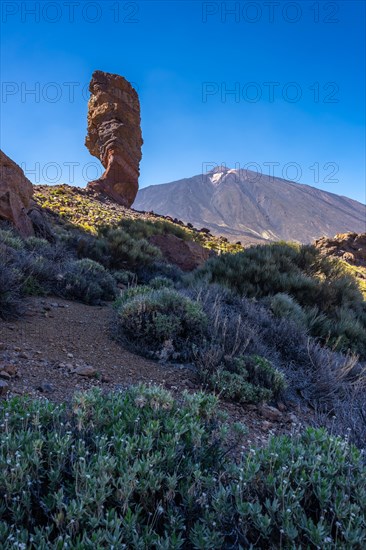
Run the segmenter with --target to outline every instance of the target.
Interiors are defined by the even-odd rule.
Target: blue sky
[[[300,1],[209,2],[191,1],[59,1],[19,2],[2,0],[1,81],[1,148],[24,168],[33,183],[69,183],[82,186],[102,172],[100,164],[85,148],[88,83],[95,69],[121,74],[134,83],[140,97],[144,144],[140,186],[167,182],[201,173],[212,163],[234,167],[258,169],[266,173],[271,169],[276,176],[292,179],[365,202],[365,5],[363,1],[328,2]]]

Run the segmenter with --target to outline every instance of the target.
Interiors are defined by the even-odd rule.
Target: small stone
[[[293,423],[294,424],[298,424],[300,423],[298,417],[293,413],[289,413],[288,417],[289,421]]]
[[[275,421],[279,421],[282,417],[282,415],[281,411],[280,411],[274,407],[267,405],[263,405],[260,410],[260,411],[262,415],[263,416],[269,420]]]
[[[31,358],[29,353],[23,351],[23,353],[22,351],[19,355],[20,358],[29,360]]]
[[[14,365],[11,364],[1,365],[1,370],[6,373],[11,377],[13,377],[17,375],[17,367]]]
[[[10,380],[11,376],[5,371],[0,371],[0,378],[4,379],[5,380]]]
[[[55,387],[51,384],[46,382],[41,384],[35,389],[43,393],[51,393],[55,391]]]
[[[67,357],[69,358],[73,358],[75,356],[71,353],[67,353]]]
[[[6,394],[9,388],[9,386],[7,382],[3,380],[0,380],[0,395],[2,395]]]
[[[273,424],[270,422],[266,420],[264,420],[261,425],[261,426],[264,431],[268,431],[269,429],[273,427]]]
[[[83,365],[85,366],[80,366],[75,369],[74,372],[75,373],[81,376],[88,377],[88,378],[95,377],[97,374],[97,370],[93,367],[89,365]]]
[[[257,412],[258,410],[258,406],[254,404],[245,404],[245,408],[250,411]]]

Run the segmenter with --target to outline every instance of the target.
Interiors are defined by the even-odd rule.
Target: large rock
[[[338,234],[333,238],[331,239],[324,237],[315,241],[315,246],[325,255],[338,257],[352,265],[366,267],[366,233],[345,233],[343,234]]]
[[[178,267],[184,271],[191,271],[203,264],[210,256],[210,250],[201,246],[200,244],[192,241],[186,241],[174,235],[168,234],[164,234],[160,235],[155,235],[150,238],[149,242],[160,249],[164,257],[168,262],[178,266]]]
[[[88,132],[85,143],[91,154],[99,159],[106,170],[100,179],[88,183],[88,188],[100,193],[105,194],[123,206],[130,207],[134,201],[138,190],[139,165],[141,158],[141,147],[143,142],[140,125],[140,106],[137,93],[128,81],[121,76],[100,71],[94,71],[89,88],[91,95],[88,105]]]
[[[23,171],[19,166],[0,150],[0,219],[5,220],[13,224],[22,236],[26,237],[34,234],[33,225],[27,213],[30,206],[33,193],[33,188],[32,184],[26,177]]]

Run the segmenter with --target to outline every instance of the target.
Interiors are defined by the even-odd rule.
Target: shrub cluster
[[[335,352],[322,345],[309,336],[299,324],[286,317],[278,318],[262,303],[243,297],[219,285],[212,285],[193,287],[185,291],[190,298],[200,304],[208,319],[209,335],[195,350],[194,363],[203,382],[210,385],[210,378],[217,378],[225,366],[241,357],[250,364],[250,357],[259,357],[284,376],[286,381],[286,387],[281,390],[281,398],[290,403],[309,406],[318,412],[320,425],[327,425],[333,422],[332,417],[336,415],[337,433],[345,434],[349,433],[353,442],[362,447],[366,437],[366,371],[356,357]],[[231,376],[225,372],[225,383],[220,386],[226,388],[224,397],[238,400],[239,396],[233,384],[232,389],[228,394],[228,379],[232,380]],[[256,383],[250,371],[247,381]],[[275,391],[273,397],[278,397]]]
[[[256,403],[270,400],[279,395],[285,389],[286,384],[284,375],[270,364],[266,359],[258,356],[239,356],[237,357],[225,357],[222,363],[217,366],[212,372],[202,370],[201,375],[208,385],[226,399],[241,403]]]
[[[218,283],[231,289],[240,295],[262,301],[271,307],[276,316],[292,318],[313,336],[335,349],[343,352],[352,351],[366,358],[366,303],[354,277],[345,271],[339,260],[322,257],[314,246],[283,243],[276,243],[270,245],[253,247],[234,255],[226,254],[210,259],[196,276],[199,280],[203,278],[210,283]]]
[[[5,250],[0,246],[0,319],[10,319],[18,316],[22,310],[22,295],[21,288],[22,286],[20,274],[13,262],[9,258]]]
[[[270,549],[285,548],[362,548],[366,537],[366,472],[360,452],[343,440],[328,435],[325,430],[308,429],[300,436],[274,438],[266,449],[252,450],[234,463],[224,440],[228,430],[216,417],[214,396],[184,394],[180,402],[176,402],[169,393],[159,388],[139,386],[119,393],[104,395],[99,391],[76,395],[70,406],[52,404],[46,401],[17,398],[4,402],[0,410],[0,538],[3,550],[18,548],[41,549],[118,548],[197,549],[246,548]],[[236,439],[244,437],[242,426],[235,426]]]
[[[82,233],[74,230],[68,231],[63,234],[63,240],[68,248],[76,253],[79,258],[90,258],[100,263],[108,269],[120,270],[121,269],[135,270],[140,264],[149,265],[153,263],[161,258],[161,253],[159,249],[152,245],[145,239],[138,239],[133,237],[121,227],[101,227],[97,236],[93,236],[86,233]]]
[[[45,240],[33,237],[23,240],[15,236],[11,231],[0,231],[0,256],[2,260],[0,266],[0,317],[16,316],[20,311],[20,307],[25,296],[51,294],[71,299],[75,299],[90,304],[96,304],[104,300],[113,300],[117,294],[117,285],[116,280],[101,264],[89,259],[79,260],[59,242],[52,245]]]
[[[153,280],[152,287],[145,285],[131,288],[124,293],[117,303],[117,325],[116,330],[117,336],[137,349],[141,352],[151,356],[163,358],[188,359],[192,357],[193,346],[200,343],[206,334],[207,326],[207,319],[199,303],[193,301],[170,287],[163,278]]]

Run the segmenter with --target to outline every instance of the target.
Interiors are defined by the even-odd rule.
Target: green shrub
[[[145,239],[138,239],[133,237],[121,228],[109,228],[100,229],[100,235],[105,245],[106,251],[109,258],[109,263],[108,267],[115,269],[133,268],[141,264],[150,264],[161,258],[161,253],[159,249],[151,244]]]
[[[294,298],[285,293],[277,293],[271,298],[270,305],[271,309],[273,313],[276,317],[285,318],[291,320],[297,324],[306,328],[307,324],[307,318],[306,314],[300,305],[296,302]]]
[[[59,280],[59,287],[61,294],[70,299],[76,299],[91,305],[100,303],[103,300],[113,300],[116,295],[116,282],[112,275],[101,265],[89,259],[83,259],[70,262],[66,267],[65,270]]]
[[[158,276],[154,278],[149,282],[149,286],[154,289],[167,288],[173,288],[174,284],[172,280],[162,276]]]
[[[159,249],[151,244],[144,238],[140,239],[133,237],[121,227],[109,226],[104,226],[98,229],[98,236],[93,236],[78,230],[71,230],[62,234],[62,240],[69,250],[77,255],[78,258],[88,258],[102,264],[105,268],[117,271],[135,270],[142,264],[148,266],[161,258],[161,253]]]
[[[270,400],[274,397],[279,395],[286,387],[285,376],[276,369],[264,358],[257,356],[240,356],[234,358],[230,357],[226,357],[222,363],[211,372],[201,372],[202,378],[216,391],[224,398],[239,403],[256,403]]]
[[[11,248],[15,250],[22,250],[24,247],[23,241],[14,231],[5,229],[0,229],[0,245],[4,245]]]
[[[173,354],[179,354],[182,358],[191,356],[193,344],[200,342],[205,334],[207,326],[207,320],[201,306],[173,289],[163,288],[156,290],[143,286],[128,289],[121,299],[122,303],[118,309],[117,322],[117,334],[132,345],[137,345],[140,352],[149,353],[153,352],[157,356],[162,352],[169,341]]]
[[[180,226],[165,220],[155,220],[155,221],[135,219],[126,219],[121,220],[118,225],[133,238],[138,240],[143,239],[147,239],[152,236],[160,234],[171,234],[182,239],[187,240],[189,237],[189,233]]]
[[[136,284],[136,276],[133,272],[125,270],[120,270],[118,271],[113,271],[112,274],[117,283],[120,284],[127,286],[131,284]]]
[[[21,290],[22,286],[21,274],[12,263],[7,260],[6,253],[0,248],[0,319],[8,319],[17,318],[22,313],[23,309],[22,305],[23,299]]]
[[[28,237],[24,242],[24,248],[29,251],[34,253],[35,251],[39,254],[44,254],[48,253],[52,250],[53,246],[46,240],[41,238],[35,237]]]
[[[99,391],[76,395],[70,406],[18,397],[3,403],[0,409],[0,539],[2,549],[25,548],[31,550],[112,548],[193,549],[250,548],[256,549],[337,548],[363,548],[366,537],[366,473],[361,454],[344,440],[330,436],[323,430],[307,429],[303,435],[273,438],[267,448],[252,451],[237,460],[231,460],[224,437],[229,428],[220,424],[215,413],[216,401],[213,396],[184,394],[178,403],[162,388],[139,386],[116,394],[103,394]],[[238,426],[229,439],[233,446],[243,435],[242,427]]]

